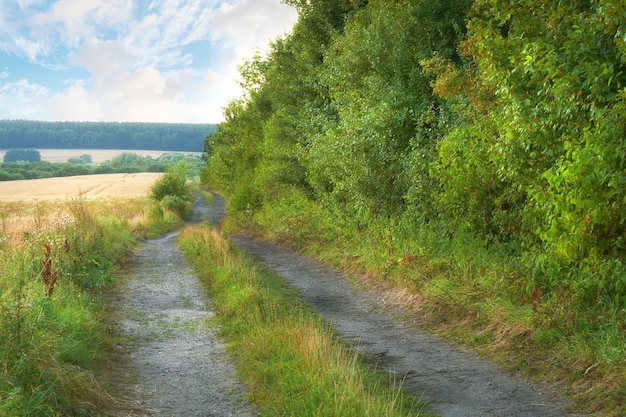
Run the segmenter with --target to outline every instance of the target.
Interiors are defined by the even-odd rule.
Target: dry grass
[[[0,202],[65,200],[78,197],[90,199],[95,198],[106,198],[110,197],[135,198],[146,197],[150,188],[162,174],[158,173],[135,173],[131,174],[108,174],[39,179],[35,180],[27,180],[0,182]]]
[[[134,174],[109,174],[3,182],[0,182],[0,245],[14,247],[22,241],[25,235],[36,233],[72,214],[68,202],[78,199],[89,206],[95,215],[105,214],[128,220],[131,225],[143,220],[145,201],[151,186],[163,174],[155,173],[138,173]]]
[[[0,248],[4,247],[15,248],[29,235],[37,234],[61,223],[73,220],[72,203],[78,201],[88,207],[93,216],[110,215],[127,221],[131,227],[145,220],[146,198],[122,198],[116,197],[85,199],[78,200],[79,196],[73,200],[32,200],[26,199],[18,201],[3,201],[0,197]]]

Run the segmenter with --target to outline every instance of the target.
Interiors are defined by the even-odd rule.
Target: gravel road
[[[359,288],[346,276],[303,256],[272,244],[241,235],[231,237],[234,242],[299,290],[302,297],[308,303],[337,330],[341,338],[349,342],[356,348],[376,359],[381,368],[395,375],[405,390],[429,402],[429,410],[446,417],[554,417],[575,416],[566,412],[567,402],[546,388],[541,388],[502,371],[492,364],[443,340],[418,329],[407,319],[401,319],[381,303],[378,291]]]
[[[297,288],[305,300],[338,331],[341,337],[366,354],[376,358],[381,368],[397,376],[404,389],[429,402],[429,409],[445,417],[563,417],[576,415],[566,411],[568,403],[557,394],[499,370],[496,366],[443,340],[419,330],[407,320],[400,319],[381,303],[380,295],[357,286],[349,278],[306,257],[264,241],[238,234],[230,239]],[[118,297],[119,308],[122,312],[121,331],[129,339],[124,348],[130,358],[130,367],[136,377],[131,391],[142,411],[124,415],[148,416],[252,416],[253,409],[244,399],[244,388],[233,378],[234,370],[224,351],[224,347],[207,323],[212,314],[209,303],[174,240],[175,233],[143,244],[130,268],[130,278]],[[224,200],[216,194],[214,204],[208,208],[200,201],[195,205],[193,223],[207,219],[216,224],[224,214]]]
[[[129,416],[224,417],[228,416],[249,417],[255,415],[253,408],[245,399],[245,389],[235,377],[234,365],[228,357],[224,345],[216,335],[216,329],[209,323],[213,314],[210,303],[191,268],[175,241],[176,232],[160,238],[146,241],[141,244],[128,268],[128,277],[117,291],[113,306],[119,313],[118,332],[122,337],[120,369],[121,379],[127,387],[123,388],[126,405],[119,411],[119,416]],[[205,207],[197,202],[192,222],[210,217]]]

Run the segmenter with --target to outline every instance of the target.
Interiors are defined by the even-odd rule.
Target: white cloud
[[[97,79],[112,76],[119,72],[129,72],[135,65],[136,59],[123,45],[118,42],[112,41],[94,41],[85,42],[77,54],[72,56],[71,60],[73,63],[85,68]]]
[[[296,10],[275,0],[242,0],[234,4],[224,3],[214,14],[212,22],[213,30],[212,35],[214,40],[223,43],[219,64],[223,88],[220,93],[222,107],[226,105],[228,100],[239,97],[243,92],[238,82],[239,78],[239,66],[252,57],[257,53],[264,55],[269,51],[269,42],[290,31],[298,16]]]
[[[51,30],[62,39],[78,44],[84,39],[94,36],[97,29],[115,27],[127,21],[132,10],[132,2],[125,0],[56,0],[47,12],[36,13],[29,19],[31,25],[42,26],[46,29]],[[57,25],[61,25],[61,29],[57,29]]]
[[[47,87],[37,84],[31,83],[25,79],[21,79],[14,82],[0,83],[0,114],[4,114],[11,118],[41,118],[43,114],[40,103],[47,97],[50,91]]]
[[[92,121],[102,120],[103,112],[102,103],[90,96],[89,92],[79,83],[69,87],[65,93],[54,98],[44,107],[54,120],[58,120],[67,121],[67,120]]]
[[[16,94],[14,102],[22,103],[11,115],[22,110],[31,117],[58,120],[105,120],[128,121],[217,122],[222,119],[222,108],[228,100],[240,96],[238,66],[257,52],[266,53],[269,40],[284,34],[297,19],[296,11],[277,0],[58,0],[0,0],[0,50],[56,72],[49,79],[58,80],[61,69],[66,75],[66,84],[46,87],[23,80],[10,86],[1,82],[11,78],[0,73],[0,118],[7,113],[11,94]],[[13,74],[20,69],[13,65],[4,70]],[[46,75],[38,75],[38,80],[46,80]]]
[[[88,70],[91,77],[88,82],[75,82],[65,91],[52,99],[47,108],[54,119],[71,120],[159,121],[166,122],[180,121],[187,116],[180,110],[184,105],[184,95],[193,91],[196,87],[193,74],[186,70],[180,70],[167,73],[163,73],[153,67],[144,67],[136,68],[134,57],[120,44],[112,41],[98,42],[93,41],[85,44],[74,58],[75,62]]]
[[[274,0],[242,0],[235,4],[224,3],[215,14],[213,22],[215,31],[214,36],[224,39],[228,44],[236,45],[239,59],[253,56],[255,52],[266,53],[268,49],[269,40],[282,35],[291,28],[297,19],[297,12],[291,7]]]
[[[44,45],[38,42],[34,42],[21,36],[14,39],[15,45],[18,50],[22,51],[22,54],[31,61],[36,61],[37,57],[42,53],[44,49]]]

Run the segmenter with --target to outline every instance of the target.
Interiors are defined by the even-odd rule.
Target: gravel
[[[117,389],[125,392],[125,404],[117,415],[132,416],[161,416],[220,417],[233,416],[246,417],[255,415],[254,409],[246,400],[244,387],[236,378],[234,366],[227,354],[224,343],[217,337],[217,330],[211,322],[213,314],[210,302],[185,258],[175,241],[176,232],[157,239],[145,241],[141,244],[128,268],[127,278],[117,291],[113,308],[118,311],[117,330],[123,341],[120,347],[120,379],[126,386]],[[197,221],[208,214],[199,204],[192,221]]]

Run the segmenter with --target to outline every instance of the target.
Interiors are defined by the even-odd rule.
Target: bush
[[[183,160],[181,162],[168,169],[165,173],[152,187],[150,193],[151,198],[160,202],[167,196],[171,196],[178,197],[184,201],[190,201],[192,197],[187,182],[187,175],[188,169],[187,165]]]
[[[4,158],[4,162],[15,162],[19,161],[34,162],[41,162],[41,157],[40,153],[36,150],[28,149],[13,149],[6,151]]]
[[[184,219],[190,219],[192,212],[192,210],[190,202],[185,200],[178,196],[168,195],[162,199],[160,203],[161,207],[165,209],[173,212],[179,216]]]

